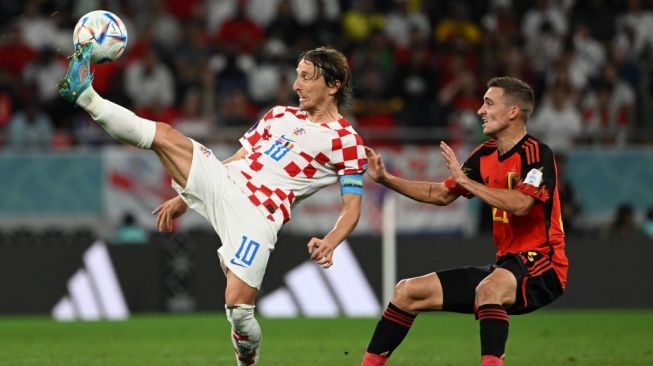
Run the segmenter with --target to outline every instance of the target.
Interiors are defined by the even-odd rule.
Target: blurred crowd
[[[297,105],[297,99],[292,89],[297,57],[303,50],[330,44],[347,55],[353,74],[355,100],[345,113],[369,143],[429,143],[441,139],[473,146],[481,139],[477,113],[488,78],[499,75],[517,76],[533,85],[537,98],[535,112],[528,124],[529,131],[562,153],[579,144],[622,146],[652,141],[653,1],[637,0],[479,0],[451,1],[405,0],[56,0],[2,0],[0,12],[0,148],[7,150],[60,149],[72,146],[99,146],[113,141],[82,112],[57,97],[56,82],[67,72],[66,56],[72,53],[72,31],[77,20],[87,12],[101,8],[116,13],[126,24],[129,34],[128,50],[117,62],[95,66],[94,87],[101,95],[131,109],[143,117],[169,123],[190,136],[205,142],[233,141],[272,105]]]

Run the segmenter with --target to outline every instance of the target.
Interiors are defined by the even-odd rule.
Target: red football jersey
[[[497,208],[492,207],[493,231],[494,242],[497,248],[497,256],[533,250],[537,250],[551,257],[554,268],[564,289],[566,285],[568,262],[565,252],[565,237],[561,215],[561,209],[557,185],[557,169],[552,149],[531,136],[527,135],[509,151],[500,156],[496,142],[489,140],[477,147],[463,165],[463,171],[472,179],[493,188],[514,189],[535,198],[535,204],[526,216],[517,216]]]

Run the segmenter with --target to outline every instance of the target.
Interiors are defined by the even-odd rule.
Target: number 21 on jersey
[[[495,207],[492,207],[492,215],[493,221],[497,221],[505,223],[509,223],[508,215],[506,211],[499,209]]]

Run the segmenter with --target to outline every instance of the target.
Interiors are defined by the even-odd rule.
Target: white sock
[[[102,98],[90,85],[87,89],[82,92],[76,102],[79,106],[87,111],[92,118],[96,121],[113,137],[118,140],[140,148],[149,149],[153,141],[156,130],[156,123],[152,121],[139,117],[129,110],[117,104]]]
[[[234,305],[225,305],[227,317],[232,327],[231,339],[236,351],[237,366],[249,366],[256,365],[259,357],[259,350],[262,338],[260,326],[254,316],[255,305],[239,304]]]

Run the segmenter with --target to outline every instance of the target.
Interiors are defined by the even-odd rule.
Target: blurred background
[[[175,234],[154,233],[153,209],[175,194],[155,155],[117,144],[82,111],[57,97],[56,83],[66,72],[74,25],[82,15],[97,8],[112,11],[125,22],[129,35],[128,48],[118,61],[93,67],[97,92],[149,119],[165,122],[212,148],[218,157],[227,158],[238,148],[237,139],[272,106],[298,104],[292,88],[297,57],[304,50],[330,44],[347,55],[353,75],[354,101],[343,113],[369,145],[381,151],[392,172],[413,179],[441,181],[447,176],[437,145],[443,139],[456,148],[461,161],[483,139],[477,114],[488,79],[499,74],[519,77],[533,86],[536,96],[535,112],[528,124],[528,132],[553,147],[558,162],[560,191],[571,262],[569,292],[554,305],[562,307],[653,307],[653,295],[637,288],[653,288],[653,276],[644,259],[653,255],[653,77],[653,0],[478,0],[456,1],[398,0],[149,0],[139,1],[99,0],[2,0],[0,8],[0,313],[49,313],[67,297],[77,302],[70,278],[91,266],[84,256],[96,239],[104,242],[128,308],[133,311],[189,311],[222,309],[222,276],[215,260],[219,239],[199,216],[189,212],[178,224]],[[463,264],[479,265],[493,261],[490,211],[476,200],[460,200],[446,208],[427,207],[393,195],[367,179],[363,215],[342,259],[355,274],[341,266],[345,278],[359,278],[369,315],[379,310],[383,299],[382,234],[390,225],[396,229],[397,245],[397,277],[406,277]],[[340,210],[337,186],[303,201],[282,231],[260,296],[272,315],[313,314],[320,305],[303,303],[297,283],[322,278],[333,306],[318,315],[349,314],[337,284],[321,271],[304,270],[306,238],[327,233]],[[381,214],[389,197],[395,197],[388,216]],[[280,312],[294,305],[296,311]]]

